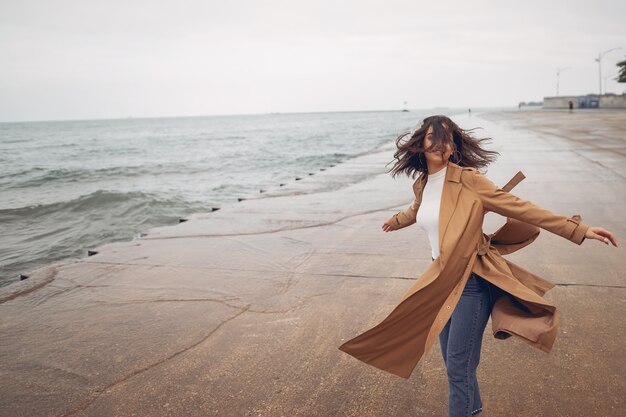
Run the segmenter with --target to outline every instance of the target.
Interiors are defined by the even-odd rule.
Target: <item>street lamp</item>
[[[571,69],[568,67],[565,67],[561,68],[557,68],[557,75],[556,92],[556,96],[559,96],[559,84],[560,72],[561,72],[567,69]]]
[[[614,50],[621,49],[621,47],[616,47],[618,48],[613,48],[603,52],[599,54],[597,59],[594,60],[599,63],[599,94],[601,97],[602,93],[602,83],[601,64],[601,60],[604,55]]]

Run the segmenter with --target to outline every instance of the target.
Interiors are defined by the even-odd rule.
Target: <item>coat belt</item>
[[[477,255],[481,256],[487,254],[489,251],[491,239],[489,236],[484,235],[486,240],[487,241],[482,241],[477,244]]]

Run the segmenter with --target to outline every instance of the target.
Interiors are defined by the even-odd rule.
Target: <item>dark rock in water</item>
[[[282,183],[278,185],[281,187],[287,185],[284,183]]]
[[[97,251],[89,250],[88,249],[87,254],[88,256],[92,256],[98,254],[98,252]]]
[[[180,218],[179,219],[179,223],[186,222],[187,220],[188,219]]]
[[[18,277],[20,280],[24,280],[28,278],[29,278],[29,276],[24,274],[19,274]]]
[[[327,169],[323,168],[320,168],[320,171],[324,171]]]
[[[262,189],[259,190],[260,193],[264,193],[266,191]]]
[[[219,207],[214,207],[210,210],[212,211],[216,211],[220,209]]]
[[[330,167],[334,167],[336,165],[334,164],[330,164]]]
[[[315,174],[313,173],[308,173],[308,175],[312,176],[313,175]]]
[[[300,177],[296,177],[295,180],[297,181],[303,179]]]
[[[240,202],[246,200],[245,198],[238,198],[239,203]]]

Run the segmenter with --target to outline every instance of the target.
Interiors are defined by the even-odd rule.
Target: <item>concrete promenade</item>
[[[53,416],[372,416],[447,416],[447,380],[438,344],[419,364],[408,381],[366,365],[338,350],[340,344],[381,321],[431,260],[426,234],[415,226],[391,233],[382,233],[381,222],[412,201],[411,178],[391,180],[384,165],[393,159],[392,137],[389,146],[377,153],[365,155],[210,213],[199,213],[180,225],[152,229],[140,240],[91,248],[99,253],[75,262],[53,264],[29,273],[30,278],[0,289],[0,416],[14,417]],[[501,186],[520,169],[526,176],[513,193],[562,215],[580,214],[584,223],[609,229],[617,235],[619,248],[609,247],[597,241],[585,241],[581,247],[544,230],[533,244],[507,258],[557,285],[545,296],[559,308],[561,324],[554,348],[548,355],[514,338],[495,340],[488,322],[478,374],[486,417],[623,416],[626,409],[626,322],[622,319],[626,302],[626,224],[624,220],[626,164],[626,112],[519,112],[452,117],[462,128],[483,127],[477,134],[494,138],[491,147],[502,154],[486,175]],[[490,232],[503,222],[499,215],[487,214],[485,231]],[[338,184],[348,176],[353,184],[340,188]]]

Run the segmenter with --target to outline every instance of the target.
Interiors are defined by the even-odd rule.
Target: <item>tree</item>
[[[616,65],[618,66],[619,70],[618,77],[616,78],[617,82],[622,83],[626,83],[626,59],[622,61],[617,63]]]

